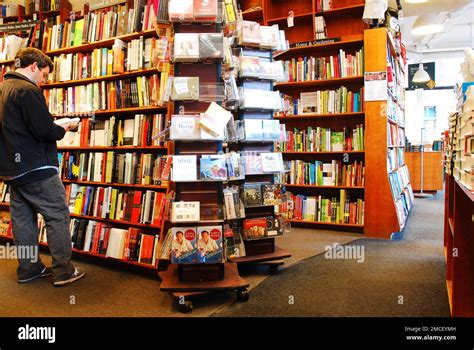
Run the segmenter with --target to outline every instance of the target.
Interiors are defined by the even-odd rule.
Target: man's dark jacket
[[[53,123],[53,118],[48,109],[45,98],[40,88],[25,76],[15,72],[7,72],[4,77],[4,82],[0,83],[0,176],[12,177],[46,165],[58,167],[58,162],[56,142],[64,137],[65,129]]]

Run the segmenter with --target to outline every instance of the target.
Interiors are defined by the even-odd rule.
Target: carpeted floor
[[[387,316],[404,316],[449,317],[449,307],[445,283],[445,263],[443,249],[443,222],[444,194],[440,193],[434,198],[417,199],[404,232],[404,239],[400,241],[391,241],[367,239],[359,239],[346,245],[364,252],[364,261],[360,263],[353,259],[327,259],[324,254],[309,258],[284,271],[279,275],[265,280],[252,291],[250,299],[247,303],[235,303],[219,310],[213,316],[221,317],[228,316],[260,316],[264,317],[275,316]]]
[[[276,276],[268,276],[265,270],[258,270],[244,276],[251,286],[250,300],[246,303],[234,303],[235,297],[233,293],[214,294],[212,298],[205,297],[194,302],[196,308],[188,316],[399,316],[449,316],[444,280],[444,262],[442,242],[443,193],[433,199],[417,200],[406,229],[403,241],[380,241],[360,239],[358,234],[293,229],[289,235],[278,239],[278,245],[294,254],[286,263],[280,274]],[[88,274],[85,278],[67,287],[55,289],[49,279],[41,279],[25,285],[16,284],[16,260],[2,260],[0,264],[0,299],[8,302],[0,303],[0,316],[36,317],[79,316],[105,316],[154,317],[185,316],[175,310],[168,295],[159,291],[159,279],[75,260],[76,265],[84,267]],[[352,244],[365,247],[365,263],[358,263],[352,260],[327,260],[322,254],[327,246],[335,244]],[[50,257],[44,254],[43,261],[49,263]],[[398,304],[401,295],[404,303]]]

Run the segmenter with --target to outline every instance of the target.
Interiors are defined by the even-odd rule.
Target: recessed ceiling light
[[[436,15],[429,14],[427,15],[422,15],[417,18],[411,30],[411,35],[428,35],[438,33],[442,31],[444,27],[440,22],[440,18]]]

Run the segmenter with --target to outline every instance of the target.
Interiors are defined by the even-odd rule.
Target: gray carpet
[[[444,262],[442,246],[442,194],[436,199],[418,200],[407,226],[404,240],[399,242],[357,240],[361,235],[347,233],[293,228],[291,233],[276,240],[279,246],[291,252],[293,257],[285,262],[286,267],[278,276],[268,276],[265,270],[255,271],[243,277],[251,284],[250,301],[244,304],[234,303],[236,296],[232,293],[214,294],[211,298],[206,297],[194,302],[196,308],[188,316],[244,316],[365,315],[419,315],[448,316],[449,312],[444,284]],[[16,284],[16,260],[1,260],[0,265],[0,299],[8,302],[0,303],[0,316],[39,317],[74,316],[120,317],[125,316],[134,317],[185,316],[174,309],[170,296],[159,290],[160,283],[158,279],[82,261],[74,261],[78,265],[84,267],[88,274],[85,278],[67,287],[61,288],[53,287],[50,279],[42,279],[23,285]],[[315,255],[324,252],[326,246],[335,243],[346,244],[355,241],[366,246],[366,261],[362,264],[352,261],[335,260],[331,261]],[[404,295],[404,305],[397,305],[398,295]],[[43,254],[43,261],[48,264],[50,257]],[[294,297],[294,304],[288,304],[290,295]]]
[[[362,316],[449,317],[449,307],[445,282],[445,263],[443,249],[443,223],[444,193],[440,193],[434,198],[417,199],[401,241],[391,241],[367,239],[359,239],[346,245],[363,249],[365,258],[362,264],[353,259],[327,259],[324,254],[309,258],[281,272],[281,274],[265,280],[252,290],[248,303],[236,303],[221,309],[212,315],[217,317],[236,316],[244,317],[251,316]]]

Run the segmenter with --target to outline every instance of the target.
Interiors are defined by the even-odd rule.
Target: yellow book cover
[[[118,123],[117,134],[117,146],[123,146],[123,121],[121,120],[120,119]]]
[[[114,153],[113,151],[109,151],[107,152],[106,169],[106,181],[107,183],[111,183],[112,182],[113,164]]]
[[[145,106],[144,105],[143,97],[142,82],[142,77],[137,77],[137,81],[138,95],[139,107]]]

